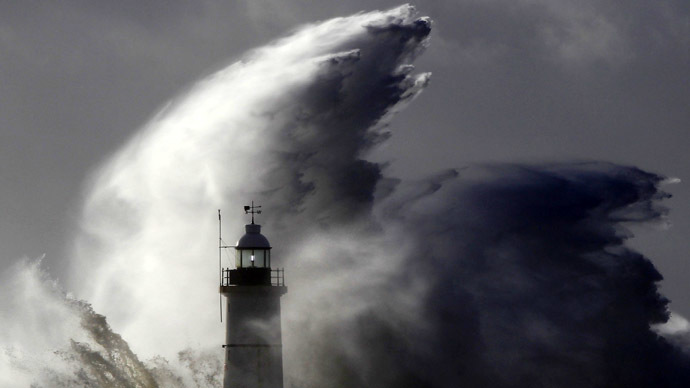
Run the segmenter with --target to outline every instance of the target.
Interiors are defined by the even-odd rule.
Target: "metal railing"
[[[284,268],[277,268],[275,269],[270,269],[270,286],[285,286],[285,274]],[[221,286],[229,286],[233,285],[231,282],[231,272],[234,268],[221,268]]]
[[[285,286],[284,272],[284,268],[277,268],[275,269],[271,269],[271,284],[274,286]]]
[[[222,268],[221,271],[221,286],[229,286],[230,284],[230,268]]]

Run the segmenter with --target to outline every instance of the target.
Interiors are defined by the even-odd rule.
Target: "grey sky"
[[[472,1],[446,0],[415,3],[421,13],[435,20],[429,50],[416,63],[421,70],[433,72],[432,83],[421,96],[394,120],[392,141],[372,157],[378,160],[393,160],[389,175],[416,176],[447,167],[489,161],[546,161],[596,159],[634,165],[666,175],[690,180],[690,129],[690,3],[683,0],[625,2],[617,1],[514,1],[504,0]],[[387,8],[400,4],[392,1],[277,1],[146,1],[3,2],[0,6],[0,200],[0,259],[7,263],[22,256],[35,257],[45,253],[47,266],[58,276],[69,249],[80,206],[81,187],[91,171],[130,136],[167,101],[193,82],[253,47],[268,42],[300,24],[364,10]],[[690,317],[690,265],[686,255],[690,250],[690,189],[686,183],[667,187],[676,196],[668,202],[674,227],[666,231],[639,231],[634,244],[652,259],[666,279],[662,286],[674,309]]]

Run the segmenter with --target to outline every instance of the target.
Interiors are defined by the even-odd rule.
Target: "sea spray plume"
[[[626,224],[654,222],[666,212],[656,203],[667,196],[657,188],[662,178],[635,168],[602,163],[574,163],[549,165],[501,165],[479,166],[440,174],[424,182],[401,183],[395,193],[375,207],[380,230],[347,228],[325,232],[306,241],[307,248],[293,254],[291,264],[309,273],[292,288],[292,293],[289,320],[290,343],[305,354],[292,369],[300,386],[421,386],[570,387],[593,386],[620,387],[683,387],[690,383],[690,358],[648,328],[667,319],[666,300],[656,289],[661,276],[647,259],[622,245],[630,236]]]
[[[131,350],[129,346],[119,334],[113,332],[103,316],[94,312],[90,305],[81,301],[73,301],[73,305],[80,313],[82,327],[99,347],[95,349],[87,343],[83,343],[71,340],[72,351],[80,358],[80,363],[86,371],[85,375],[91,375],[95,386],[146,388],[157,388],[158,386],[150,372]]]
[[[634,169],[602,164],[535,167],[523,166],[495,166],[484,171],[488,175],[449,185],[437,195],[415,205],[409,222],[427,232],[422,240],[427,242],[427,255],[436,285],[428,300],[430,310],[445,309],[454,304],[453,294],[469,295],[474,309],[479,326],[482,351],[478,353],[486,363],[494,366],[501,386],[662,386],[661,381],[652,381],[658,370],[647,376],[634,376],[649,365],[647,357],[657,349],[652,359],[663,356],[666,350],[652,345],[658,340],[647,327],[666,318],[666,300],[659,296],[655,284],[662,277],[644,257],[621,246],[628,236],[620,223],[649,221],[659,216],[661,211],[651,204],[662,196],[656,189],[659,177]],[[464,341],[458,333],[448,335],[446,344]],[[643,348],[643,356],[635,360],[636,347]],[[433,218],[418,213],[422,210],[438,216]],[[448,328],[448,322],[438,321],[442,326]]]
[[[222,335],[212,295],[216,294],[217,270],[211,262],[216,253],[211,240],[217,226],[208,209],[235,207],[252,198],[272,205],[263,221],[273,227],[272,236],[284,236],[284,241],[275,241],[277,257],[304,233],[289,226],[309,222],[314,225],[335,224],[369,210],[380,167],[363,159],[363,153],[385,136],[385,124],[393,112],[417,94],[428,81],[428,74],[412,75],[409,63],[426,44],[430,21],[416,18],[413,8],[405,6],[386,11],[365,13],[303,27],[290,36],[256,50],[238,62],[203,80],[157,115],[132,141],[96,171],[85,196],[80,235],[77,240],[70,287],[107,315],[140,354],[171,357],[191,343],[216,347]],[[232,216],[228,234],[239,233],[240,218]]]
[[[649,325],[667,320],[666,299],[659,295],[656,284],[662,278],[647,258],[622,246],[630,234],[625,229],[625,223],[654,221],[665,212],[654,203],[666,195],[657,189],[661,177],[632,168],[599,163],[544,166],[494,166],[469,173],[462,179],[449,183],[436,194],[409,205],[405,223],[416,226],[407,233],[422,232],[418,240],[425,243],[418,253],[427,257],[429,277],[433,284],[426,303],[429,317],[439,311],[456,312],[436,321],[442,334],[440,366],[455,349],[452,344],[466,348],[465,332],[452,330],[453,324],[476,321],[479,339],[475,355],[494,368],[493,386],[596,386],[619,387],[684,386],[690,381],[690,361],[649,330]],[[472,317],[457,313],[458,305],[476,314]]]
[[[365,152],[389,136],[385,129],[391,115],[420,91],[428,82],[429,74],[411,75],[409,65],[400,65],[412,60],[425,44],[429,29],[429,20],[419,19],[414,22],[397,20],[367,26],[367,33],[348,43],[357,49],[332,56],[322,63],[314,82],[297,94],[295,99],[281,107],[278,113],[272,115],[272,120],[280,124],[277,144],[274,149],[279,155],[266,158],[276,165],[263,179],[271,206],[279,227],[281,218],[303,225],[328,225],[331,218],[338,224],[348,217],[352,219],[361,213],[366,215],[370,209],[377,183],[381,177],[380,166],[363,159]]]
[[[3,271],[1,309],[2,337],[2,386],[63,387],[157,387],[143,363],[139,361],[119,335],[112,332],[104,317],[94,312],[88,304],[68,296],[41,268],[40,260],[24,260]]]
[[[55,349],[68,348],[69,344],[65,334],[76,335],[79,331],[79,318],[70,308],[56,284],[40,267],[40,260],[22,259],[0,273],[0,339],[0,386],[30,386],[37,374],[72,375],[72,370],[54,361],[58,359],[53,352]]]
[[[177,358],[176,362],[172,362],[158,355],[145,363],[150,373],[159,387],[174,388],[184,388],[189,387],[206,388],[210,388],[222,386],[222,360],[219,358],[216,350],[203,350],[187,348],[178,352]]]
[[[41,260],[21,260],[1,273],[0,316],[0,387],[24,386],[52,388],[58,387],[81,388],[113,387],[142,388],[168,387],[175,388],[195,387],[200,388],[218,387],[221,382],[217,372],[222,367],[215,353],[189,349],[181,350],[177,357],[168,361],[160,357],[144,362],[140,361],[120,335],[112,331],[104,316],[96,313],[88,303],[74,298],[63,291],[55,281],[41,267]]]

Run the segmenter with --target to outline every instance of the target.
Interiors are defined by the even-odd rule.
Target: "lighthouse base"
[[[283,388],[282,347],[280,297],[287,292],[287,288],[283,286],[223,286],[220,290],[227,299],[226,341],[224,345],[225,353],[224,388]]]

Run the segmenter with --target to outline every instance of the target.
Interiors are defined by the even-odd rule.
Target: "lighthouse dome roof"
[[[260,233],[261,229],[261,226],[257,224],[246,224],[245,229],[246,233],[238,240],[236,245],[236,249],[271,249],[270,243],[266,237]]]

